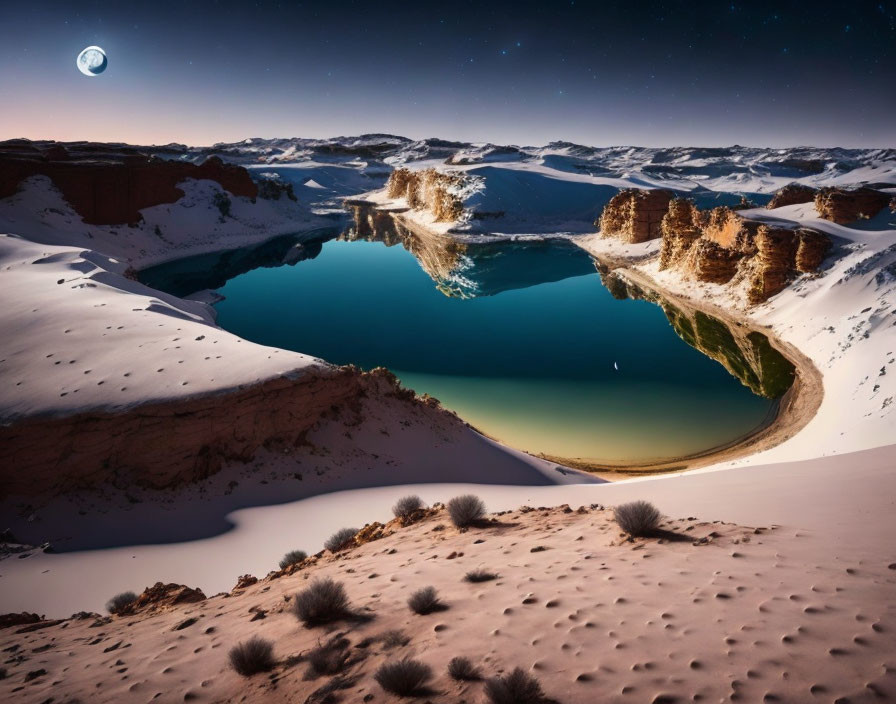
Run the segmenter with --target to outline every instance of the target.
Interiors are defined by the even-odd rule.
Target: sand
[[[397,701],[372,679],[379,665],[409,656],[427,663],[435,673],[424,701],[484,701],[481,682],[457,683],[444,673],[448,660],[461,654],[470,658],[485,676],[496,676],[519,666],[539,679],[547,695],[561,702],[760,701],[860,701],[896,696],[896,610],[886,597],[896,585],[896,573],[884,560],[842,559],[832,555],[818,535],[788,526],[711,523],[689,516],[664,522],[667,537],[627,540],[619,532],[608,509],[575,507],[507,512],[484,526],[459,532],[442,512],[386,537],[336,555],[325,552],[315,564],[292,574],[158,614],[73,620],[28,633],[0,630],[0,644],[10,655],[0,690],[20,701],[42,701],[58,695],[102,701],[323,701],[312,694],[339,685],[340,701]],[[290,600],[315,577],[331,577],[343,583],[355,609],[366,618],[305,629],[290,612]],[[278,662],[272,673],[243,678],[228,668],[228,648],[256,634],[272,640]],[[309,674],[308,651],[336,636],[347,638],[348,662],[337,676]],[[422,616],[410,612],[405,601],[416,588],[435,585],[446,610]],[[467,571],[482,568],[496,572],[496,580],[475,584],[462,581]],[[403,645],[377,640],[393,629],[401,631]]]

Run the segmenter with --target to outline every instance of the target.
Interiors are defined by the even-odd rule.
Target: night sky
[[[0,138],[18,137],[166,143],[173,141],[201,145],[250,137],[323,137],[371,132],[532,145],[559,139],[594,145],[798,145],[896,147],[896,2],[581,2],[339,2],[49,2],[4,0],[0,13]],[[74,64],[78,52],[91,43],[104,47],[110,67],[96,79],[81,75]]]

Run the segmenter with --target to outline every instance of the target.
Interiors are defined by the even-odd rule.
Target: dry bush
[[[307,558],[307,553],[300,550],[294,550],[286,553],[279,563],[280,569],[285,569],[290,566],[297,564],[303,561]]]
[[[395,517],[403,519],[407,518],[417,511],[423,508],[424,504],[418,495],[409,495],[400,498],[392,508],[392,511]]]
[[[455,526],[460,527],[467,527],[472,525],[481,520],[484,516],[486,512],[485,505],[477,496],[470,494],[453,497],[447,504],[447,509],[450,517]]]
[[[467,572],[464,578],[465,581],[473,583],[479,583],[493,580],[497,578],[499,574],[483,569],[476,569]]]
[[[393,629],[382,633],[379,637],[385,649],[407,646],[410,642],[410,638],[402,631],[397,629]]]
[[[473,681],[481,679],[481,675],[470,659],[458,656],[453,658],[448,664],[447,669],[449,675],[453,680],[468,681]]]
[[[437,592],[434,587],[429,586],[415,591],[408,600],[408,606],[414,612],[420,615],[424,615],[443,610],[447,608],[439,599]]]
[[[270,671],[276,664],[273,655],[273,642],[256,636],[244,642],[240,642],[229,651],[230,666],[239,674],[246,677],[262,672]]]
[[[306,679],[312,679],[318,676],[337,674],[343,670],[350,655],[348,639],[338,634],[324,644],[320,644],[309,652],[307,659],[310,667],[306,675]]]
[[[492,678],[486,682],[485,689],[486,696],[491,704],[541,704],[545,699],[542,689],[538,680],[517,666],[508,676]]]
[[[383,664],[376,672],[374,677],[383,689],[399,696],[412,696],[423,693],[426,684],[432,677],[432,671],[430,667],[422,662],[406,658],[395,662]]]
[[[339,530],[335,533],[324,543],[324,547],[332,552],[336,552],[345,547],[349,544],[357,533],[359,529],[353,528],[344,528]]]
[[[643,537],[655,533],[662,516],[658,509],[648,502],[640,500],[616,506],[614,510],[614,519],[623,531],[633,537]]]
[[[306,589],[297,593],[293,601],[293,614],[308,627],[334,622],[350,615],[349,601],[343,585],[329,578],[315,579]]]
[[[137,596],[134,592],[128,591],[116,595],[107,601],[106,606],[107,611],[112,614],[119,614],[126,610],[137,598]]]

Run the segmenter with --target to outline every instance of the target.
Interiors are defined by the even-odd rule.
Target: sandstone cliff
[[[846,224],[859,219],[866,219],[874,217],[890,203],[890,195],[867,187],[863,187],[851,190],[840,188],[823,188],[815,195],[815,205],[820,217],[839,224]]]
[[[761,302],[781,291],[795,274],[812,272],[818,269],[832,243],[827,235],[807,229],[797,230],[770,226],[746,219],[737,211],[724,206],[705,211],[700,211],[692,201],[681,198],[671,198],[657,227],[662,238],[659,263],[660,270],[678,267],[685,276],[701,281],[719,284],[747,280],[747,300],[753,304]],[[651,229],[643,224],[649,220],[643,216],[638,219],[631,214],[648,199],[660,200],[655,191],[624,190],[615,196],[600,217],[601,233],[618,232],[621,239],[631,242],[636,232],[648,235]],[[642,223],[637,231],[633,225]],[[651,208],[651,222],[655,214]]]
[[[405,198],[410,208],[417,210],[426,210],[431,212],[437,222],[451,222],[459,219],[463,214],[463,202],[456,192],[463,182],[463,177],[456,174],[447,174],[431,169],[412,171],[402,167],[393,171],[387,183],[387,193],[390,198]]]
[[[326,415],[341,407],[353,406],[363,394],[409,396],[409,392],[400,388],[394,376],[383,368],[365,374],[352,367],[333,368],[322,367],[304,372],[296,378],[284,376],[241,389],[162,403],[147,403],[122,412],[86,412],[59,417],[33,417],[0,428],[0,496],[51,496],[74,490],[99,486],[169,488],[200,480],[217,472],[225,460],[249,461],[260,447],[295,447],[302,444],[305,433]]]
[[[599,219],[595,224],[603,235],[617,237],[629,243],[638,243],[659,237],[661,233],[661,223],[674,194],[665,190],[653,190],[625,189],[616,194],[605,207]]]
[[[778,190],[766,207],[769,209],[773,209],[790,205],[812,202],[815,198],[817,191],[815,188],[794,183],[791,183]]]
[[[210,157],[199,165],[189,162],[158,159],[132,147],[83,143],[30,142],[26,140],[12,140],[0,143],[0,200],[17,192],[20,182],[32,176],[41,175],[49,177],[78,214],[89,224],[102,225],[125,224],[134,225],[141,220],[140,209],[178,201],[185,193],[176,186],[186,179],[207,179],[217,182],[233,195],[254,198],[259,195],[258,188],[245,168],[222,162],[218,157]]]

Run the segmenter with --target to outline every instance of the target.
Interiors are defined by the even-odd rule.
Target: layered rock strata
[[[795,183],[791,183],[778,190],[767,205],[767,209],[774,209],[790,205],[813,202],[817,192],[815,188]]]
[[[322,418],[341,407],[354,406],[363,395],[407,395],[392,374],[382,368],[365,374],[352,367],[323,367],[305,371],[296,378],[284,376],[242,389],[159,403],[149,403],[121,412],[85,412],[59,417],[32,417],[0,429],[0,496],[56,495],[75,490],[103,485],[169,488],[193,482],[216,473],[226,460],[249,461],[261,446],[296,447],[304,442],[305,433]]]
[[[186,179],[208,179],[216,182],[233,195],[254,198],[259,195],[258,188],[245,168],[224,162],[217,157],[210,157],[198,165],[190,162],[159,159],[133,147],[82,143],[31,142],[27,140],[0,141],[0,199],[17,193],[20,183],[31,176],[42,175],[49,177],[85,223],[98,225],[137,224],[141,219],[140,209],[177,201],[185,195],[177,186]]]
[[[678,266],[686,276],[701,281],[720,284],[747,279],[747,299],[752,304],[760,303],[784,289],[794,274],[817,271],[832,243],[827,235],[811,230],[773,227],[746,219],[737,211],[724,206],[705,211],[700,211],[692,201],[682,198],[671,198],[657,228],[662,239],[660,250],[660,270]],[[642,222],[640,232],[650,232],[643,227],[644,218],[635,218],[631,212],[648,199],[657,199],[656,191],[639,191],[625,190],[614,196],[600,217],[601,233],[618,232],[623,241],[632,241],[636,223]]]
[[[886,193],[865,187],[855,189],[833,188],[823,188],[814,197],[815,206],[821,218],[840,224],[846,224],[861,219],[873,218],[890,203],[890,196]]]
[[[671,192],[659,189],[652,190],[626,189],[616,194],[605,207],[599,219],[595,224],[603,235],[616,237],[628,243],[639,243],[660,237],[662,220],[668,209],[673,196]]]
[[[456,174],[447,174],[431,169],[416,171],[400,168],[393,171],[387,183],[387,193],[390,198],[405,198],[410,208],[429,211],[437,222],[454,222],[463,216],[463,202],[457,192],[463,183],[463,176]]]

